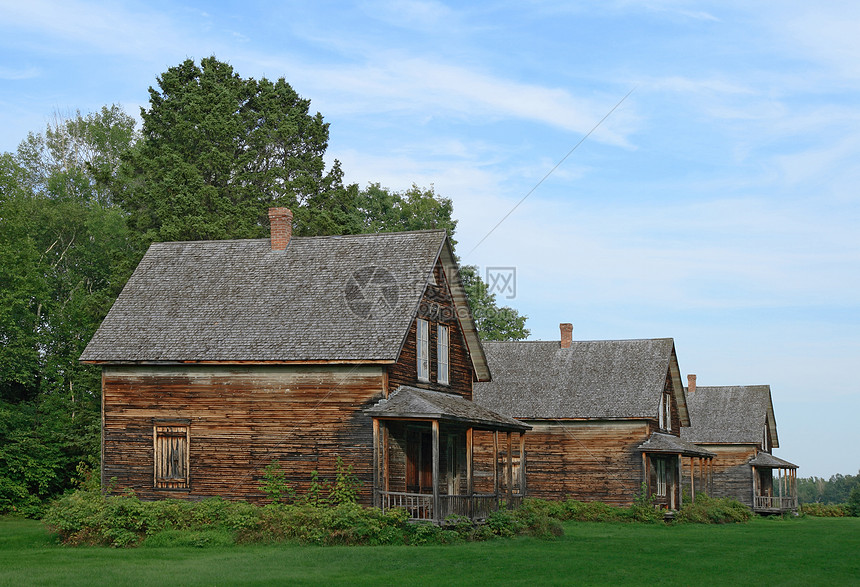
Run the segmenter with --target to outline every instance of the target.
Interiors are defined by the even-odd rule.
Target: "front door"
[[[407,433],[406,454],[407,458],[406,467],[406,491],[414,493],[432,493],[432,436],[430,430],[409,429]]]

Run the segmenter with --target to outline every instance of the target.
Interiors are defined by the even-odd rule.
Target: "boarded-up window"
[[[154,425],[154,488],[173,489],[184,489],[189,488],[189,432],[187,424],[164,423]]]

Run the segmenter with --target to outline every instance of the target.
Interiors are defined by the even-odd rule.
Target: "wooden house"
[[[497,462],[475,463],[470,443],[476,435],[522,434],[528,426],[472,403],[473,384],[491,377],[446,233],[441,230],[327,237],[292,237],[291,213],[282,207],[270,210],[271,239],[157,243],[151,246],[80,359],[102,367],[102,481],[119,491],[131,489],[142,498],[221,496],[228,499],[264,500],[259,482],[264,467],[277,460],[300,492],[306,489],[315,470],[321,479],[334,479],[337,456],[352,467],[363,484],[360,499],[365,504],[408,506],[415,518],[441,519],[447,513],[480,514],[515,489],[501,481],[506,466]],[[480,467],[495,473],[494,493],[476,497],[472,484],[473,472]]]
[[[526,437],[525,454],[528,464],[526,483],[530,496],[554,499],[570,498],[620,505],[630,505],[644,487],[657,503],[670,510],[680,507],[682,499],[681,484],[682,460],[688,462],[696,487],[705,487],[711,453],[681,439],[680,431],[690,424],[673,339],[572,341],[572,325],[561,324],[561,342],[484,342],[484,348],[494,380],[475,384],[474,402],[528,424],[533,428]]]
[[[779,445],[770,387],[766,385],[734,386],[696,386],[696,375],[688,375],[687,401],[692,425],[682,430],[682,438],[714,453],[711,495],[715,497],[733,497],[760,513],[778,513],[797,509],[796,471],[797,466],[773,455],[771,451]]]

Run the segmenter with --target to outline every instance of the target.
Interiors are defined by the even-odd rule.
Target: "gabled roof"
[[[236,362],[396,362],[436,262],[442,259],[455,299],[465,300],[445,230],[411,232],[319,237],[292,237],[285,251],[272,250],[268,239],[156,243],[151,246],[82,355],[81,361],[111,363]],[[468,306],[456,308],[479,376],[490,378]]]
[[[691,427],[682,430],[682,439],[699,444],[761,444],[765,423],[769,428],[772,447],[779,447],[778,435],[769,385],[751,385],[749,386],[697,386],[695,392],[687,394],[687,401],[691,417]]]
[[[654,432],[649,439],[637,447],[641,452],[653,453],[681,454],[685,456],[693,456],[710,458],[717,455],[700,447],[692,443],[686,442],[678,437],[673,435],[658,432]]]
[[[494,377],[492,382],[475,384],[473,400],[488,408],[520,419],[627,419],[656,418],[667,374],[671,376],[682,424],[689,424],[673,340],[668,338],[656,339],[595,341],[574,341],[570,348],[561,348],[559,342],[484,342],[484,349]]]
[[[421,389],[409,386],[400,386],[388,398],[381,400],[365,412],[374,417],[390,419],[437,420],[461,423],[484,429],[512,431],[526,431],[531,427],[516,420],[496,413],[458,395]]]

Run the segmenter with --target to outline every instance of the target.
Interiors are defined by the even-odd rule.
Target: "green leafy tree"
[[[452,238],[458,222],[452,218],[453,205],[451,200],[437,195],[433,187],[421,188],[414,184],[410,189],[403,192],[395,192],[383,187],[378,183],[372,183],[361,191],[357,200],[357,206],[360,219],[362,232],[383,232],[406,231],[429,229],[446,229],[449,235]]]
[[[282,77],[275,82],[265,79],[241,78],[230,65],[210,56],[198,64],[189,59],[158,76],[158,88],[150,88],[150,108],[140,110],[143,121],[142,138],[125,158],[122,171],[124,181],[117,185],[115,197],[128,212],[131,226],[146,241],[264,237],[268,227],[267,210],[272,204],[292,208],[297,234],[315,234],[327,231],[346,233],[358,231],[350,213],[357,190],[344,187],[339,162],[327,173],[323,158],[328,142],[328,126],[320,113],[310,114],[310,100],[302,99]]]
[[[505,306],[499,307],[496,301],[495,294],[490,292],[488,286],[481,278],[476,266],[464,265],[461,269],[461,276],[479,333],[484,340],[496,341],[511,340],[521,340],[527,338],[530,332],[525,326],[527,316],[520,315],[518,311],[510,307]]]
[[[99,117],[84,116],[51,125],[44,135],[31,134],[22,144],[16,156],[6,152],[0,158],[0,342],[0,488],[0,510],[33,511],[34,504],[67,488],[80,461],[96,464],[98,457],[100,386],[99,369],[78,363],[78,357],[112,304],[137,261],[138,253],[130,244],[123,214],[108,201],[96,175],[113,176],[118,157],[107,152],[115,148],[98,143],[106,136],[96,133],[98,124],[115,124],[103,111]],[[89,135],[71,132],[75,129],[88,128]],[[126,120],[115,123],[128,129]]]
[[[44,133],[32,133],[19,145],[16,160],[25,171],[24,185],[35,193],[50,194],[54,197],[68,196],[110,205],[110,190],[116,179],[116,175],[123,155],[136,140],[135,121],[119,105],[103,106],[98,112],[83,115],[79,110],[73,117],[65,118],[56,113]]]

